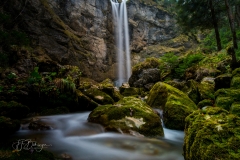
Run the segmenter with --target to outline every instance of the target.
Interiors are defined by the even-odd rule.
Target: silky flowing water
[[[117,49],[117,57],[118,67],[117,71],[118,75],[117,86],[121,86],[123,84],[121,83],[127,82],[131,74],[131,67],[129,38],[129,32],[128,21],[127,8],[126,6],[127,0],[122,0],[120,4],[118,1],[119,0],[110,0],[112,8],[113,19],[115,31],[115,38]]]
[[[182,149],[184,133],[181,131],[177,131],[168,129],[164,129],[165,137],[151,138],[140,138],[123,134],[104,132],[103,126],[96,124],[86,122],[90,112],[85,112],[83,113],[61,115],[38,117],[43,122],[50,125],[53,129],[44,131],[32,131],[23,126],[21,130],[17,132],[14,136],[17,139],[30,139],[40,144],[44,144],[48,145],[47,149],[58,155],[70,155],[73,160],[183,160]]]

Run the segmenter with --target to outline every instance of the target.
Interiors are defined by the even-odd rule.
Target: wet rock
[[[41,120],[38,119],[29,123],[28,129],[33,130],[39,130],[37,131],[44,130],[51,130],[52,129],[51,126],[48,125],[41,121]]]
[[[108,105],[100,106],[93,110],[90,114],[88,118],[88,122],[98,123],[104,126],[106,130],[127,133],[139,136],[140,134],[149,137],[162,136],[164,135],[163,130],[161,123],[160,118],[148,105],[141,100],[137,98],[131,97],[125,97],[113,105]]]
[[[185,125],[185,118],[195,110],[197,109],[197,107],[191,99],[184,93],[176,88],[173,87],[167,84],[162,82],[157,82],[149,92],[149,96],[147,100],[147,104],[151,106],[153,108],[158,108],[162,110],[163,110],[163,119],[164,123],[167,128],[174,129],[183,130]]]

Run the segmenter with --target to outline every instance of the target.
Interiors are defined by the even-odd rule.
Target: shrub
[[[178,76],[182,77],[184,74],[186,69],[192,66],[200,61],[204,58],[203,54],[199,53],[195,54],[190,54],[188,55],[184,58],[182,60],[179,64],[175,69],[176,76]]]

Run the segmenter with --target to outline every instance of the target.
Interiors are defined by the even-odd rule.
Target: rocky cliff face
[[[116,65],[117,61],[116,58],[114,36],[114,27],[112,19],[111,4],[109,0],[8,0],[4,5],[4,9],[16,17],[16,23],[19,29],[23,30],[28,33],[33,43],[33,47],[37,53],[37,51],[45,54],[48,59],[63,65],[69,64],[79,66],[82,71],[83,75],[98,81],[108,78],[115,79]],[[132,58],[134,64],[142,58],[153,55],[158,56],[159,50],[151,50],[151,46],[158,45],[163,42],[171,40],[176,37],[175,24],[173,17],[162,9],[155,6],[150,6],[140,2],[131,0],[128,4],[128,11],[129,19],[131,52],[134,53]]]

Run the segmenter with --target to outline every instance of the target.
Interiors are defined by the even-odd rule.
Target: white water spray
[[[131,74],[131,62],[130,57],[129,42],[129,38],[128,19],[127,13],[126,2],[128,0],[122,0],[121,4],[120,2],[119,4],[118,0],[109,0],[111,1],[113,17],[114,17],[115,30],[115,34],[117,49],[118,69],[118,79],[117,86],[121,86],[124,82],[128,81],[129,78]]]

